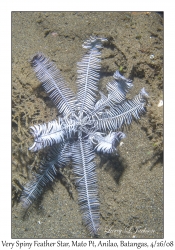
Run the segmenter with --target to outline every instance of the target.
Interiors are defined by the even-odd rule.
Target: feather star
[[[107,83],[107,87],[108,95],[106,96],[100,92],[101,98],[97,101],[98,82],[100,77],[99,71],[100,69],[100,59],[102,44],[108,40],[104,38],[91,37],[82,45],[87,51],[78,65],[77,76],[78,91],[77,96],[68,88],[55,65],[41,53],[36,54],[31,61],[31,65],[36,73],[37,78],[41,82],[44,89],[58,109],[60,115],[57,119],[43,124],[35,125],[30,128],[32,134],[34,138],[34,144],[28,149],[35,152],[48,146],[48,153],[45,159],[41,164],[39,170],[31,181],[24,186],[21,197],[21,202],[25,208],[29,208],[42,192],[45,186],[54,180],[60,168],[64,167],[71,161],[74,174],[76,175],[75,181],[79,196],[79,204],[84,223],[92,236],[98,235],[100,213],[96,174],[95,169],[95,152],[103,154],[112,154],[116,153],[116,148],[119,144],[121,139],[125,137],[124,133],[118,130],[125,125],[127,126],[132,122],[133,118],[138,119],[144,113],[148,95],[143,88],[137,96],[130,100],[126,98],[126,93],[131,89],[133,85],[131,80],[127,79],[117,71],[114,73],[112,81]]]

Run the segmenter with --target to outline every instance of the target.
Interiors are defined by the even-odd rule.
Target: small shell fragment
[[[160,100],[157,106],[158,107],[164,106],[163,105],[163,100]]]
[[[154,54],[150,55],[150,59],[153,60],[154,59],[154,55],[152,55]]]

